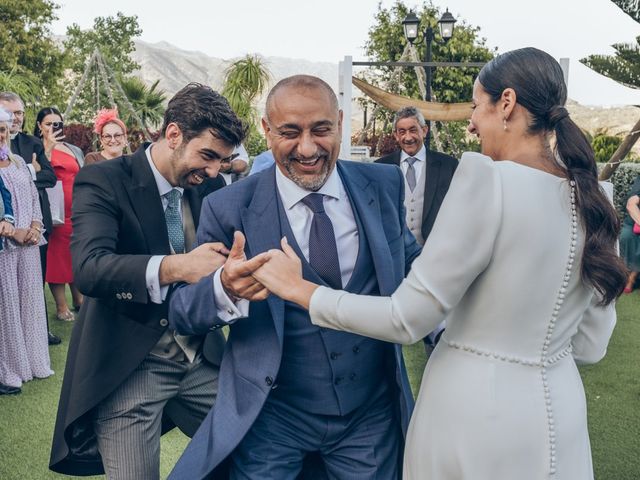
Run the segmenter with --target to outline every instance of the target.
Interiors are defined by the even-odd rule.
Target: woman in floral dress
[[[0,176],[11,195],[15,225],[15,231],[12,240],[7,242],[0,256],[0,342],[0,383],[10,387],[21,387],[23,382],[36,378],[44,378],[53,374],[50,365],[46,324],[46,319],[39,252],[39,245],[44,243],[42,236],[42,218],[37,191],[22,157],[10,153],[8,127],[11,122],[11,114],[0,109]]]

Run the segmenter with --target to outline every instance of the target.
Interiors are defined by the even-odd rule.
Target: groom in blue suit
[[[270,294],[251,276],[269,249],[278,248],[284,236],[303,260],[304,276],[312,281],[360,294],[390,295],[400,283],[420,250],[405,224],[402,172],[394,166],[338,161],[342,119],[335,94],[325,82],[315,77],[300,75],[281,80],[268,95],[263,126],[277,165],[207,196],[203,205],[197,237],[198,243],[220,241],[233,247],[224,268],[192,285],[181,285],[172,295],[169,322],[181,334],[198,334],[230,324],[230,331],[220,370],[217,401],[170,475],[170,479],[228,478],[249,480],[318,478],[302,469],[308,453],[322,460],[324,472],[330,479],[399,479],[403,442],[413,403],[400,347],[352,334],[312,326],[307,312]]]

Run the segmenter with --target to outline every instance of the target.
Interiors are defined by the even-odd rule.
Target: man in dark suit
[[[300,75],[281,80],[268,95],[263,126],[277,165],[217,191],[204,201],[197,242],[221,241],[232,248],[224,268],[197,283],[179,286],[172,298],[169,321],[183,334],[198,334],[230,323],[230,333],[221,368],[218,399],[172,473],[170,479],[226,478],[228,468],[231,479],[296,479],[308,455],[319,456],[330,479],[399,479],[403,440],[413,404],[400,347],[392,344],[313,326],[306,311],[267,294],[250,275],[260,265],[260,253],[279,247],[284,235],[305,261],[304,276],[320,283],[339,286],[356,293],[387,295],[395,291],[420,250],[404,221],[402,176],[396,167],[337,161],[340,146],[342,118],[334,91],[317,77]]]
[[[87,297],[72,333],[53,440],[50,469],[66,474],[83,475],[106,473],[109,479],[159,479],[161,432],[172,422],[190,437],[215,401],[218,371],[225,340],[220,332],[189,336],[180,335],[168,326],[168,302],[171,286],[177,282],[196,282],[223,264],[227,250],[220,243],[204,243],[192,250],[201,204],[196,188],[207,177],[216,176],[221,163],[244,138],[246,130],[223,97],[209,87],[190,83],[173,97],[166,110],[160,140],[143,146],[133,155],[91,165],[81,170],[75,180],[72,218],[74,229],[71,246],[74,274],[78,287]]]
[[[376,160],[376,163],[392,164],[400,167],[405,177],[405,201],[407,225],[420,245],[424,245],[432,228],[443,200],[447,192],[458,162],[454,157],[427,149],[424,144],[424,140],[428,132],[428,127],[421,112],[414,107],[405,107],[396,113],[393,124],[393,134],[400,148],[393,152]]]
[[[22,132],[24,121],[24,103],[18,95],[12,92],[0,92],[0,106],[13,114],[13,120],[10,131],[11,135],[11,148],[12,152],[22,157],[25,161],[38,191],[40,207],[42,212],[43,224],[45,229],[44,236],[47,241],[53,227],[49,202],[46,189],[55,186],[57,179],[49,160],[46,155],[41,141],[34,136]],[[47,243],[40,247],[40,251],[43,285],[46,271]],[[61,339],[49,331],[47,314],[48,345],[61,344]]]
[[[396,112],[393,123],[393,134],[400,148],[393,152],[376,160],[376,163],[391,164],[399,166],[404,174],[406,221],[409,229],[421,246],[425,243],[433,226],[443,200],[447,192],[458,163],[454,157],[427,149],[424,143],[428,130],[424,117],[420,111],[414,107],[406,107]],[[423,340],[428,352],[435,346],[444,329],[444,322]]]

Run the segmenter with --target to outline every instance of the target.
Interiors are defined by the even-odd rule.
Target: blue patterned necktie
[[[414,190],[417,182],[416,179],[416,174],[414,164],[417,160],[417,159],[413,157],[409,157],[405,159],[408,165],[406,175],[407,184],[411,192]]]
[[[179,254],[184,253],[184,235],[183,226],[180,214],[181,202],[181,192],[175,188],[164,195],[168,202],[168,204],[165,210],[165,217],[167,228],[169,241],[175,253]]]
[[[314,213],[312,221],[309,238],[309,263],[316,272],[331,288],[338,289],[342,289],[341,273],[333,226],[331,220],[325,212],[323,202],[324,194],[313,193],[300,200]]]

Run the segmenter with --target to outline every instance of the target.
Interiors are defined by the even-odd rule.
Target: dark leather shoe
[[[0,395],[11,395],[20,394],[21,392],[21,388],[19,387],[14,387],[5,385],[0,383]]]
[[[55,335],[50,332],[48,332],[48,344],[51,345],[57,345],[61,343],[62,342],[61,338]]]

